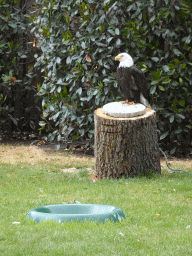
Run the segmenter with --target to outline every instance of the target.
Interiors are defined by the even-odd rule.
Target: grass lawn
[[[192,255],[192,168],[191,161],[184,164],[177,163],[176,168],[186,168],[191,175],[179,172],[170,173],[162,166],[162,176],[141,177],[116,180],[104,180],[93,182],[87,167],[94,168],[94,158],[78,158],[62,152],[58,153],[55,161],[51,155],[48,160],[44,157],[35,160],[35,152],[32,158],[27,157],[27,148],[23,157],[20,152],[18,161],[7,162],[4,158],[0,158],[0,188],[1,208],[0,217],[0,255],[39,255],[103,255],[158,256],[181,256]],[[83,203],[107,204],[121,207],[127,218],[121,222],[112,222],[100,223],[84,222],[60,223],[49,221],[37,224],[26,217],[28,212],[33,208],[37,206],[52,204],[73,203],[76,200]],[[62,170],[72,167],[80,168],[78,173],[67,173]],[[0,155],[9,152],[9,146],[0,146]]]

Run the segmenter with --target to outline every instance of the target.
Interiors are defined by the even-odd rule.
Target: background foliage
[[[36,83],[34,85],[34,79],[37,75],[34,71],[34,50],[32,45],[32,41],[34,36],[30,34],[30,30],[29,19],[26,11],[31,7],[30,1],[24,0],[0,0],[0,128],[8,131],[18,130],[22,131],[32,129],[38,129],[38,122],[40,114],[39,108],[34,96],[37,90]]]
[[[30,15],[33,25],[32,31],[38,39],[40,52],[35,55],[36,59],[35,67],[41,71],[44,81],[41,85],[37,83],[38,95],[42,97],[43,119],[40,123],[41,128],[49,132],[48,138],[52,140],[56,138],[58,142],[64,138],[71,137],[75,139],[87,136],[92,139],[94,133],[93,128],[94,124],[93,115],[94,110],[111,101],[117,101],[121,99],[121,95],[117,86],[115,75],[116,68],[118,64],[114,62],[114,57],[121,52],[127,52],[132,55],[135,61],[145,73],[149,84],[153,108],[157,111],[159,136],[161,141],[165,141],[173,154],[179,144],[187,148],[191,147],[192,127],[192,117],[191,113],[192,105],[192,52],[191,47],[192,5],[191,0],[149,0],[124,0],[120,1],[108,0],[103,1],[97,0],[62,0],[58,1],[36,0],[36,6],[38,14]],[[25,0],[1,0],[1,14],[0,19],[1,25],[0,52],[1,60],[0,73],[6,75],[0,84],[1,96],[0,114],[6,116],[13,117],[14,109],[10,104],[13,92],[17,88],[19,96],[22,90],[32,90],[30,79],[34,77],[33,68],[23,72],[22,79],[19,79],[19,61],[25,59],[25,43],[18,43],[19,38],[28,32],[29,25],[25,21],[25,9],[21,3]],[[13,77],[23,81],[16,83],[17,87],[8,83],[10,69]],[[19,122],[14,118],[14,123]]]
[[[126,0],[122,1],[107,0],[103,1],[90,0],[84,1],[68,1],[62,0],[58,2],[41,0],[37,3],[42,5],[38,17],[30,16],[35,25],[34,30],[39,40],[42,54],[38,56],[36,66],[41,68],[44,73],[44,81],[39,92],[43,97],[43,116],[44,120],[41,124],[42,128],[46,128],[50,131],[49,138],[54,139],[56,135],[58,141],[70,135],[74,138],[86,135],[93,138],[93,111],[111,101],[120,100],[120,95],[115,78],[115,73],[117,65],[114,61],[114,57],[121,52],[127,52],[133,56],[134,60],[145,73],[149,83],[153,109],[157,110],[158,120],[158,129],[160,136],[160,140],[166,139],[171,143],[173,154],[176,149],[174,141],[180,142],[185,141],[189,146],[191,138],[192,118],[191,112],[192,106],[192,61],[191,39],[192,15],[192,5],[190,0],[184,1],[175,0],[135,1]],[[51,130],[51,122],[55,123],[56,129]]]

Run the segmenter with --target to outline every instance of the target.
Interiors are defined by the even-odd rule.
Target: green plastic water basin
[[[109,205],[93,204],[60,204],[56,205],[52,205],[42,206],[34,208],[28,213],[27,217],[37,222],[38,223],[42,221],[51,220],[56,221],[60,223],[66,221],[83,221],[87,220],[94,221],[105,222],[111,220],[115,222],[120,221],[125,218],[125,215],[121,208],[114,206]]]

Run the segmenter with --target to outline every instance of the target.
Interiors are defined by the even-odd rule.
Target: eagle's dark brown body
[[[133,101],[137,103],[140,103],[140,94],[141,92],[146,100],[147,98],[148,102],[150,102],[149,91],[147,86],[147,82],[145,76],[141,70],[139,69],[134,65],[135,66],[127,67],[118,67],[117,69],[116,76],[118,84],[120,87],[121,92],[124,99],[124,100]]]

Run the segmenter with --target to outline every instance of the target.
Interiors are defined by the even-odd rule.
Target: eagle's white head
[[[119,67],[130,67],[134,65],[133,59],[132,58],[129,54],[125,53],[121,53],[115,57],[116,62],[117,60],[120,61]]]

